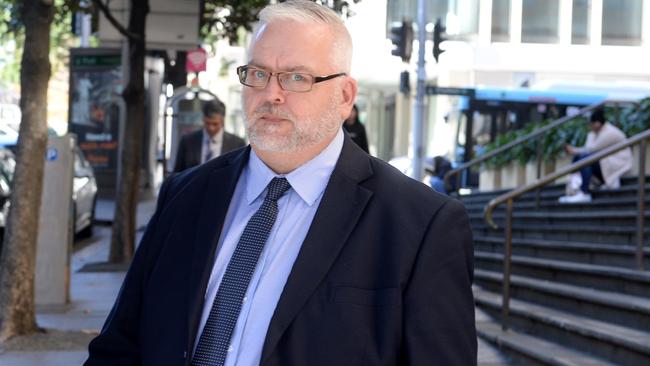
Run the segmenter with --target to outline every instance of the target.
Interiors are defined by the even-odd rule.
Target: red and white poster
[[[186,72],[192,72],[197,73],[202,71],[206,71],[207,57],[207,53],[203,48],[199,48],[192,51],[188,51],[187,55],[186,66]]]

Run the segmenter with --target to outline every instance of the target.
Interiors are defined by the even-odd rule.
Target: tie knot
[[[291,187],[289,183],[286,178],[278,178],[276,177],[271,180],[267,187],[268,191],[266,198],[268,200],[277,201],[282,194],[283,194]]]

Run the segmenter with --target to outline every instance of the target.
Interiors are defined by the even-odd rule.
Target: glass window
[[[491,38],[492,42],[508,42],[510,39],[510,0],[493,0],[492,7],[492,22]]]
[[[643,0],[603,0],[602,38],[602,45],[641,45],[641,29]]]
[[[418,0],[388,0],[387,2],[386,33],[389,38],[391,25],[395,22],[401,22],[405,17],[408,18],[415,23],[417,23],[417,6]],[[442,21],[445,22],[445,17],[449,9],[448,4],[449,0],[427,0],[425,5],[427,22],[434,23],[437,18],[441,18]]]
[[[446,21],[447,32],[451,34],[472,35],[478,34],[479,4],[479,0],[449,0],[448,4],[447,23]]]
[[[572,44],[590,44],[590,22],[591,0],[573,0],[572,11]]]
[[[523,0],[522,27],[522,42],[527,43],[559,43],[559,0]]]

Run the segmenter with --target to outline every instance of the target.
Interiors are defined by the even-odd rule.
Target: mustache
[[[262,115],[272,115],[280,118],[289,120],[293,121],[295,117],[291,113],[284,111],[277,107],[272,105],[271,103],[265,103],[254,110],[252,114],[250,119],[253,120],[259,119]]]

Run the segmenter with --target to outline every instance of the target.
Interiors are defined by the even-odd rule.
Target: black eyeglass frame
[[[308,73],[300,72],[273,72],[260,68],[248,65],[243,65],[238,67],[237,67],[236,71],[241,84],[248,87],[260,89],[266,88],[272,77],[275,75],[278,80],[278,84],[282,90],[300,93],[304,92],[308,92],[312,90],[314,84],[329,80],[338,77],[348,75],[345,72],[337,73],[325,76],[316,76]],[[293,73],[308,75],[312,77],[312,82],[310,88],[307,90],[301,91],[297,91],[289,90],[285,89],[280,81],[279,76],[282,74],[295,74]],[[265,85],[261,86],[247,85],[243,80],[242,76],[243,72],[248,70],[250,68],[261,70],[267,72],[269,76],[266,80]]]

